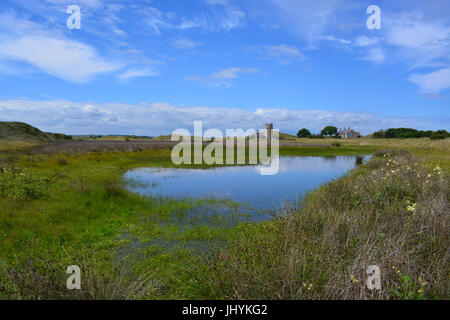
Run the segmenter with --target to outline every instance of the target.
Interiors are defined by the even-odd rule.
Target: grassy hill
[[[71,140],[73,137],[63,134],[61,134],[44,132],[28,124],[20,122],[0,122],[0,141],[6,141],[4,140],[43,142],[63,140]]]

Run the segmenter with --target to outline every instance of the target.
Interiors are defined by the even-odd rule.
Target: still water
[[[277,208],[284,202],[297,200],[311,190],[315,189],[321,185],[344,175],[350,170],[356,168],[362,157],[350,156],[338,156],[334,157],[280,157],[280,168],[278,174],[271,176],[260,175],[259,166],[244,166],[222,167],[210,169],[145,168],[141,168],[130,171],[125,174],[129,190],[147,196],[162,198],[174,198],[178,199],[189,198],[204,199],[202,198],[228,199],[248,206],[248,212],[261,212]]]

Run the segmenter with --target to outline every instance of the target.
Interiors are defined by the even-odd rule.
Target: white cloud
[[[89,80],[94,76],[102,73],[114,71],[119,68],[119,65],[100,58],[93,48],[80,42],[66,39],[60,39],[37,36],[26,36],[17,40],[4,42],[0,49],[0,54],[7,59],[24,61],[36,67],[53,76],[58,77],[71,82],[85,82]]]
[[[202,43],[200,42],[193,41],[189,39],[180,37],[176,37],[171,40],[171,45],[176,48],[179,49],[192,49],[198,46],[202,45]]]
[[[229,5],[229,0],[204,0],[207,4],[212,5],[220,5],[224,6]]]
[[[259,70],[255,68],[240,68],[234,67],[232,68],[227,68],[212,74],[212,75],[206,77],[200,76],[191,76],[186,79],[193,81],[197,81],[205,83],[212,87],[217,87],[222,86],[231,87],[231,80],[237,79],[240,75],[245,74],[257,73]]]
[[[321,39],[334,42],[337,42],[341,44],[345,44],[346,45],[351,44],[351,40],[344,39],[338,38],[332,35],[326,35],[328,36],[320,37],[320,39]]]
[[[450,26],[448,20],[435,20],[427,19],[420,13],[405,13],[405,14],[389,16],[386,18],[387,34],[387,44],[396,47],[401,58],[411,64],[411,69],[422,67],[441,65],[450,63],[450,58],[449,54],[450,48]]]
[[[208,31],[229,31],[233,29],[242,27],[245,25],[246,17],[246,13],[236,8],[229,6],[222,8],[224,9],[203,12],[190,19],[183,18],[180,24],[174,26],[174,28],[180,29],[182,30],[196,28],[201,28]]]
[[[223,131],[227,129],[255,129],[262,128],[265,122],[271,122],[283,132],[295,133],[301,128],[305,127],[314,132],[319,132],[325,125],[334,125],[338,127],[350,126],[364,134],[392,127],[412,127],[420,129],[437,129],[448,128],[450,124],[450,118],[442,117],[437,118],[379,117],[372,113],[356,112],[340,112],[321,110],[292,110],[280,108],[269,109],[265,108],[260,108],[253,111],[233,108],[222,108],[178,106],[167,103],[157,103],[133,105],[125,104],[97,104],[60,101],[0,100],[0,118],[4,121],[24,121],[40,128],[41,130],[74,134],[127,134],[150,135],[170,134],[174,130],[178,128],[185,128],[191,131],[195,120],[202,120],[204,128],[217,128]]]
[[[359,59],[373,62],[376,64],[379,64],[385,61],[386,57],[384,52],[381,48],[377,47],[375,47],[369,49],[366,56]]]
[[[148,77],[157,76],[160,74],[159,73],[150,68],[146,67],[144,67],[138,68],[135,67],[127,69],[124,73],[118,75],[117,78],[122,82],[126,82],[134,78],[141,77]]]
[[[254,73],[258,72],[258,70],[254,68],[245,68],[247,69],[239,68],[227,68],[229,69],[224,69],[216,73],[215,73],[211,76],[212,78],[222,80],[235,79],[239,77],[239,74],[250,73]]]
[[[380,40],[379,38],[363,36],[358,36],[355,41],[355,43],[356,45],[361,47],[374,46],[379,44]]]
[[[103,2],[102,0],[79,0],[75,1],[71,0],[45,0],[47,3],[55,5],[70,5],[75,4],[79,5],[83,7],[90,7],[97,8],[102,6]]]
[[[310,43],[314,43],[322,37],[330,25],[332,25],[336,22],[339,11],[345,7],[344,3],[340,0],[316,1],[318,0],[304,0],[300,1],[296,0],[264,0],[270,6],[267,12],[269,12],[271,17],[275,16],[277,21],[288,29],[292,34],[297,35],[305,39]],[[260,0],[257,5],[260,6]]]
[[[156,8],[152,7],[149,7],[139,11],[145,16],[144,22],[150,29],[154,34],[158,35],[162,34],[161,33],[160,29],[171,28],[173,28],[173,26],[169,18],[166,22],[166,17],[161,11]]]
[[[450,88],[450,68],[446,68],[426,74],[412,74],[409,79],[412,82],[420,86],[423,93],[438,93],[445,89]]]
[[[70,39],[64,36],[60,30],[56,29],[50,29],[45,25],[40,24],[27,20],[17,18],[11,11],[0,14],[0,54],[0,63],[5,65],[16,65],[21,68],[32,66],[34,71],[38,69],[50,75],[72,82],[78,83],[85,82],[100,74],[112,72],[118,70],[125,64],[101,56],[95,48],[82,42]],[[0,73],[5,73],[5,70],[0,69]]]
[[[246,18],[246,13],[232,5],[228,5],[228,2],[222,1],[214,1],[212,0],[208,3],[214,7],[206,7],[206,9],[198,12],[192,17],[183,17],[178,21],[173,21],[173,16],[169,17],[157,8],[149,7],[145,7],[141,9],[136,13],[144,16],[144,24],[156,35],[160,35],[162,29],[177,29],[182,30],[200,28],[209,31],[227,31],[244,26]],[[215,6],[220,4],[220,7]]]
[[[272,58],[278,61],[279,64],[286,65],[291,63],[294,61],[302,61],[307,58],[295,47],[282,44],[280,45],[266,46],[258,47],[256,48],[263,57],[265,59]]]

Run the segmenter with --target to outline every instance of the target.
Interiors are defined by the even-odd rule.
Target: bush
[[[443,139],[442,136],[445,138],[450,136],[450,134],[445,130],[439,130],[434,132],[429,130],[430,131],[420,131],[415,129],[407,128],[392,128],[385,131],[381,130],[374,133],[372,138],[420,138],[438,136],[433,139]]]
[[[50,179],[43,177],[32,172],[28,172],[19,168],[2,168],[0,171],[0,197],[8,199],[40,199],[46,192],[50,183]]]
[[[62,166],[65,166],[69,164],[68,160],[64,158],[60,158],[62,159],[58,159],[57,163]]]
[[[105,182],[104,186],[106,193],[107,197],[114,198],[122,197],[126,195],[127,193],[119,181],[115,180],[109,180]]]
[[[443,134],[434,134],[429,138],[432,140],[439,140],[446,139],[447,137],[447,135]]]
[[[379,139],[381,138],[385,138],[385,132],[383,130],[379,130],[381,131],[378,131],[373,134],[373,138]]]
[[[334,142],[333,141],[332,146],[337,147],[341,147],[342,144],[338,142]]]

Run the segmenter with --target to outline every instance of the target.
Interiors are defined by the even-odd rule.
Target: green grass
[[[28,124],[20,122],[0,122],[0,141],[3,142],[2,140],[15,140],[30,141],[43,142],[63,140],[71,140],[71,137],[63,134],[57,134],[53,133],[43,132],[36,128]]]
[[[177,285],[180,274],[178,264],[184,264],[195,257],[190,250],[181,249],[184,243],[226,239],[231,232],[230,228],[222,226],[226,221],[213,221],[206,225],[197,225],[194,221],[183,229],[173,216],[179,214],[181,221],[187,210],[206,204],[236,207],[235,203],[210,199],[202,200],[163,201],[139,196],[126,191],[120,178],[125,171],[136,167],[147,166],[167,167],[172,165],[170,158],[170,150],[157,150],[134,153],[97,153],[77,155],[21,155],[13,167],[5,169],[0,176],[0,204],[2,213],[0,217],[0,256],[2,260],[20,265],[34,256],[42,259],[57,256],[64,250],[70,253],[64,260],[74,260],[78,251],[93,252],[107,261],[113,261],[120,246],[124,246],[132,240],[120,238],[126,233],[143,245],[157,238],[160,242],[150,247],[126,252],[139,256],[140,251],[147,252],[149,260],[145,260],[145,265],[152,270],[159,270],[158,277],[165,278],[164,297],[182,297],[186,293],[179,292],[181,287]],[[176,245],[169,253],[159,245],[165,241],[173,241]],[[133,265],[133,269],[140,268],[138,263]],[[3,293],[7,297],[12,293]]]
[[[200,201],[191,199],[165,201],[139,196],[125,190],[120,176],[128,170],[143,166],[172,167],[169,149],[136,152],[113,152],[78,154],[38,154],[16,151],[1,152],[0,161],[6,170],[0,174],[0,299],[95,298],[185,299],[242,297],[247,298],[359,298],[347,285],[345,294],[326,295],[327,284],[332,273],[331,266],[323,264],[324,257],[338,264],[345,283],[349,272],[358,273],[362,282],[362,263],[365,251],[351,252],[350,247],[372,239],[368,225],[373,220],[374,208],[365,203],[381,192],[380,197],[388,196],[389,203],[380,209],[396,223],[395,227],[383,222],[378,232],[387,233],[401,228],[407,223],[406,200],[419,203],[420,196],[406,195],[398,188],[386,189],[389,185],[378,185],[379,190],[368,185],[357,198],[351,186],[361,184],[372,174],[371,166],[380,165],[375,162],[358,170],[337,182],[324,187],[309,196],[304,208],[309,208],[307,218],[303,216],[307,209],[270,222],[254,224],[243,223],[230,226],[218,216],[204,225],[194,218],[185,223],[188,210],[204,205],[226,206],[234,209],[241,218],[238,204],[211,199]],[[385,141],[386,145],[373,144],[365,145],[352,142],[343,141],[340,147],[281,147],[281,155],[329,156],[367,154],[386,148],[398,149],[397,142]],[[422,264],[413,259],[408,261],[410,268],[400,271],[414,277],[415,285],[425,262],[430,269],[435,267],[430,258],[441,262],[443,248],[448,248],[448,239],[439,233],[440,238],[430,239],[427,231],[437,226],[428,220],[419,220],[425,232],[424,239],[411,237],[411,241],[418,241],[418,248],[438,240],[447,245],[436,246],[436,251],[421,253]],[[447,159],[443,152],[448,146],[448,142],[442,141],[423,146],[422,139],[402,146],[426,158],[425,169],[431,171],[438,163],[446,170]],[[65,288],[65,267],[72,264],[84,265],[89,279],[82,294],[69,294]],[[427,297],[442,296],[442,287],[435,290],[425,289]],[[339,237],[336,247],[326,241],[330,233]],[[346,230],[357,222],[363,226],[357,233]],[[448,197],[448,186],[441,186],[438,193],[442,196]],[[312,283],[316,289],[303,292],[303,281],[308,284]],[[420,207],[422,219],[428,214],[424,203]],[[297,296],[286,295],[287,288],[296,289]],[[297,219],[306,223],[307,230],[300,229]],[[219,246],[209,255],[205,254],[211,246]],[[414,182],[419,189],[423,177]],[[439,228],[448,228],[448,224],[440,222]],[[435,199],[431,196],[423,200],[432,203]],[[303,256],[298,252],[302,248],[307,248]],[[104,286],[105,290],[98,293],[98,286]],[[346,188],[338,189],[340,183],[345,183]],[[270,262],[280,264],[277,270]],[[225,240],[231,245],[224,250]],[[311,237],[298,236],[303,232]],[[409,232],[423,232],[412,228]],[[261,288],[263,280],[269,284]],[[225,282],[233,276],[235,281]],[[128,260],[120,260],[128,254]],[[388,298],[387,294],[378,298]]]
[[[305,200],[300,210],[293,208],[282,211],[278,219],[268,222],[251,225],[236,234],[225,249],[212,252],[192,274],[204,298],[221,299],[398,299],[406,300],[419,299],[448,299],[449,280],[448,253],[450,243],[448,218],[449,210],[449,179],[439,167],[430,172],[407,152],[390,152],[381,157],[376,157],[338,181],[334,181],[320,188]],[[377,265],[381,268],[382,288],[379,292],[368,290],[365,282],[367,278],[366,271],[369,265]]]

